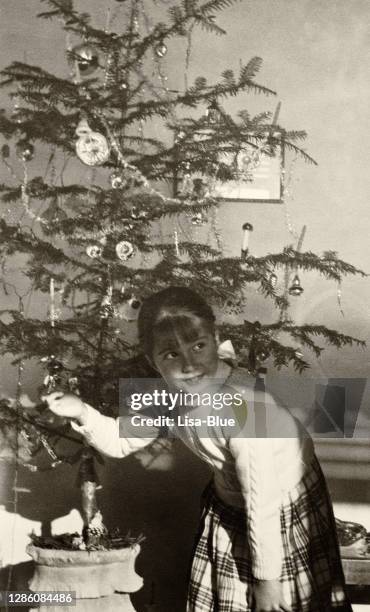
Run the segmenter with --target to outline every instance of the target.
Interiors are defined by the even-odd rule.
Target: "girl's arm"
[[[121,417],[116,419],[103,415],[91,406],[85,403],[77,396],[70,394],[64,394],[60,392],[55,392],[43,398],[53,413],[66,418],[75,419],[78,423],[71,421],[72,427],[86,438],[87,442],[103,454],[113,457],[122,458],[150,444],[160,434],[160,429],[154,426],[145,428],[146,437],[143,437],[143,428],[139,427],[135,430],[131,425],[130,417]]]
[[[280,579],[283,555],[280,522],[281,492],[273,449],[273,439],[265,438],[231,438],[229,444],[230,450],[234,457],[236,471],[245,502],[247,521],[247,534],[252,556],[252,571],[255,578],[259,580],[267,580]]]
[[[84,436],[87,442],[103,454],[113,457],[122,458],[145,447],[152,442],[159,434],[159,429],[155,427],[150,428],[150,432],[146,429],[146,434],[151,433],[150,437],[146,437],[140,436],[140,427],[138,427],[138,433],[136,437],[129,418],[123,417],[114,418],[103,415],[97,410],[88,404],[84,404],[85,409],[82,424],[78,425],[71,421],[72,428]],[[130,437],[127,436],[130,431]]]

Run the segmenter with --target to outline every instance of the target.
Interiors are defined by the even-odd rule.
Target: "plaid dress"
[[[293,612],[351,612],[351,606],[346,598],[333,512],[325,480],[316,457],[306,474],[294,489],[285,494],[280,514],[284,556],[280,580],[283,585],[283,596]],[[246,530],[246,516],[243,510],[227,505],[216,496],[212,481],[203,494],[204,503],[199,533],[195,545],[188,592],[187,612],[252,612],[247,602],[248,594],[254,581],[251,571],[251,557]]]

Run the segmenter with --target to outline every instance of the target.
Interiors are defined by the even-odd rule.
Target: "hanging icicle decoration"
[[[344,313],[342,306],[342,296],[341,283],[342,282],[338,281],[337,288],[337,301],[339,309],[340,312],[343,317],[345,316]]]
[[[295,240],[298,240],[299,236],[292,222],[291,216],[289,208],[289,201],[293,201],[292,179],[293,175],[293,170],[298,158],[298,154],[296,153],[290,165],[288,174],[283,166],[283,161],[281,160],[282,191],[283,195],[284,210],[285,216],[285,221],[288,232],[292,235]]]
[[[60,320],[61,309],[56,307],[56,297],[55,282],[53,277],[50,278],[49,288],[50,300],[49,319],[51,324],[52,330],[54,330],[56,321]],[[58,290],[59,298],[61,298],[65,288],[61,288],[63,289]]]
[[[175,227],[174,232],[174,242],[176,255],[178,258],[180,257],[179,242],[178,230]]]
[[[190,26],[187,31],[186,36],[187,40],[187,44],[185,57],[184,80],[184,86],[186,92],[188,89],[188,76],[190,65],[190,61],[192,49],[192,33],[196,22],[194,21]]]
[[[219,225],[218,210],[217,206],[212,209],[210,217],[210,229],[213,233],[217,248],[222,254],[224,250],[224,243]]]

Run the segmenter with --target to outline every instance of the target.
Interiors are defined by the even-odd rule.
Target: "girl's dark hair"
[[[150,356],[152,356],[154,332],[158,330],[159,324],[170,319],[177,319],[180,312],[184,313],[184,311],[197,316],[206,322],[213,334],[215,327],[215,317],[212,309],[202,297],[194,291],[186,287],[178,286],[172,286],[153,294],[144,300],[138,316],[138,333],[141,346],[145,353]]]

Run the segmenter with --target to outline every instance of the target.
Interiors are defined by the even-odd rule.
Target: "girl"
[[[147,358],[165,381],[169,390],[202,393],[212,384],[212,392],[240,391],[246,403],[244,435],[226,426],[209,428],[207,437],[202,428],[191,425],[180,427],[175,424],[170,426],[197,455],[211,465],[215,476],[203,494],[204,502],[200,529],[195,545],[188,593],[187,612],[307,612],[352,611],[346,596],[332,509],[324,479],[313,449],[312,440],[296,420],[267,394],[263,397],[254,391],[253,381],[243,369],[232,367],[218,356],[214,312],[199,295],[185,287],[170,287],[151,296],[143,302],[138,321],[139,339]],[[118,420],[104,416],[75,396],[54,392],[46,398],[51,410],[56,414],[78,420],[79,424],[71,423],[96,448],[109,456],[124,457],[151,442],[154,437],[120,437]],[[267,420],[274,429],[274,437],[255,437],[252,424],[263,406],[267,409]],[[204,406],[191,407],[191,415],[204,416]]]

